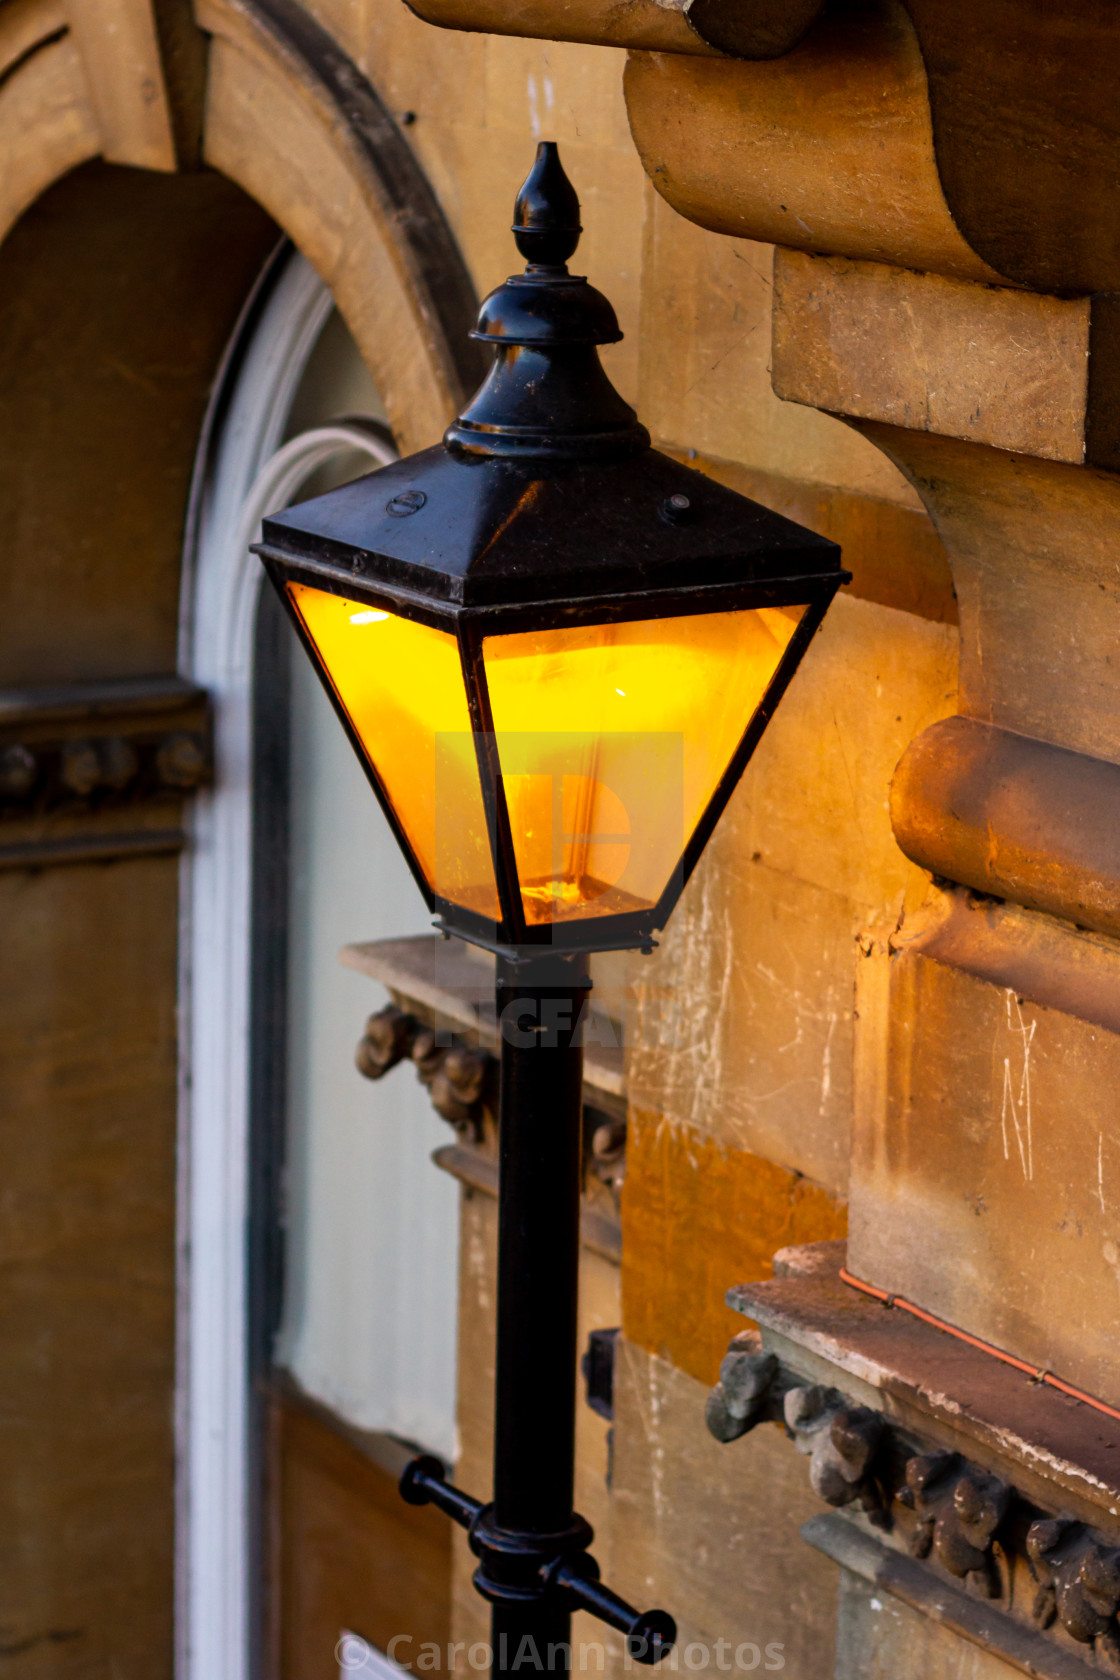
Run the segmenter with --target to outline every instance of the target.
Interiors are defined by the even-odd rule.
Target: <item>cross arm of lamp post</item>
[[[494,1527],[491,1507],[447,1482],[439,1459],[423,1455],[410,1462],[400,1479],[400,1493],[406,1502],[418,1506],[433,1503],[468,1531],[471,1548],[480,1561],[473,1580],[480,1594],[492,1603],[514,1599],[519,1605],[547,1607],[550,1602],[563,1611],[585,1610],[624,1634],[629,1656],[640,1664],[655,1665],[676,1643],[676,1622],[667,1612],[656,1609],[640,1613],[600,1582],[598,1562],[586,1551],[594,1534],[583,1518],[576,1516],[567,1532],[543,1535],[513,1534]]]

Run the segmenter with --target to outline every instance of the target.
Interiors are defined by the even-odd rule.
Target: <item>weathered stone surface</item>
[[[703,230],[677,215],[647,187],[642,309],[641,414],[656,440],[799,480],[839,487],[920,511],[920,503],[900,473],[853,431],[827,415],[776,398],[770,376],[774,256],[770,246]]]
[[[872,604],[844,598],[837,601],[749,768],[664,936],[661,951],[631,969],[637,991],[628,1085],[634,1105],[800,1172],[837,1194],[844,1192],[850,1108],[851,1030],[857,932],[869,922],[896,921],[904,902],[921,900],[928,878],[901,856],[890,829],[887,796],[895,756],[916,731],[953,706],[956,632]]]
[[[791,1680],[821,1680],[832,1673],[836,1569],[800,1541],[797,1526],[821,1507],[807,1486],[803,1463],[777,1430],[767,1425],[730,1446],[716,1443],[703,1428],[705,1388],[667,1363],[620,1339],[616,1368],[612,1583],[634,1601],[663,1604],[680,1622],[681,1668],[713,1673],[735,1667],[737,1647],[747,1642],[759,1647],[758,1673],[765,1672],[767,1661]],[[749,1668],[753,1658],[745,1651],[741,1668]],[[705,1647],[690,1659],[689,1646]]]
[[[926,902],[906,919],[888,940],[890,951],[914,950],[1001,987],[1012,989],[1017,996],[1108,1029],[1110,1033],[1120,1033],[1120,942],[1049,916],[955,886],[946,890],[933,887]]]
[[[942,1627],[850,1573],[841,1570],[840,1577],[835,1680],[897,1680],[901,1674],[921,1676],[921,1680],[1011,1680],[1022,1671],[949,1630]]]
[[[727,870],[731,846],[741,857],[758,855],[768,867],[840,895],[874,920],[893,916],[904,899],[925,890],[925,876],[901,854],[889,823],[889,787],[897,759],[909,741],[931,723],[957,710],[957,635],[953,626],[928,623],[867,601],[838,597],[753,758],[737,795],[722,822],[717,867]]]
[[[775,256],[774,387],[779,396],[826,410],[957,437],[1003,449],[1072,462],[1084,460],[1088,385],[1089,305],[1086,299],[1064,300],[870,263],[786,251]]]
[[[904,1449],[901,1456],[891,1451],[879,1465],[882,1489],[908,1490],[893,1512],[902,1520],[900,1532],[887,1531],[896,1547],[916,1534],[917,1488],[905,1472],[905,1463],[931,1447],[959,1456],[963,1464],[1014,1486],[1018,1494],[1043,1511],[1062,1510],[1114,1542],[1120,1531],[1120,1440],[1112,1417],[1065,1394],[1054,1382],[1033,1380],[1039,1373],[993,1357],[981,1344],[950,1332],[895,1297],[895,1308],[887,1307],[885,1295],[843,1280],[848,1244],[831,1242],[786,1251],[775,1259],[775,1277],[729,1290],[728,1301],[762,1329],[741,1333],[781,1359],[768,1400],[772,1408],[788,1399],[788,1377],[841,1394],[852,1407],[868,1407],[887,1416]],[[839,1548],[826,1538],[832,1526],[825,1522],[820,1549],[843,1562],[853,1530]],[[1011,1522],[1019,1538],[1011,1549],[1026,1569],[1025,1530]]]
[[[849,1265],[852,1272],[1113,1403],[1120,1401],[1120,1371],[1113,1332],[1120,1281],[1117,1219],[1120,1173],[1115,1117],[1120,1068],[1120,1037],[922,956],[901,953],[889,967],[889,1001],[886,1077],[857,1104],[853,1141]],[[876,1012],[869,1000],[865,1016],[873,1032]]]
[[[678,908],[659,952],[637,972],[636,1022],[629,1051],[629,1091],[634,1107],[686,1126],[721,1146],[750,1150],[843,1195],[846,1181],[849,1117],[855,915],[845,899],[750,861],[730,862],[725,868],[704,867]]]
[[[731,1284],[769,1275],[773,1253],[784,1246],[832,1240],[846,1233],[845,1205],[812,1182],[757,1155],[725,1144],[692,1128],[631,1108],[628,1128],[627,1173],[623,1196],[622,1326],[628,1338],[709,1386],[714,1382],[729,1339],[742,1328],[740,1319],[723,1303]]]

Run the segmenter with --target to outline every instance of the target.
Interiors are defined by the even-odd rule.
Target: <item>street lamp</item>
[[[573,1511],[582,1054],[578,1023],[587,999],[589,952],[653,946],[844,574],[835,545],[659,453],[602,371],[597,347],[622,337],[608,299],[565,268],[580,238],[579,203],[552,143],[543,143],[516,202],[513,232],[528,266],[484,300],[475,335],[494,349],[492,370],[440,444],[266,520],[258,550],[354,746],[440,929],[497,953],[497,1011],[502,1033],[494,1502],[488,1506],[447,1484],[438,1460],[421,1458],[407,1468],[400,1491],[412,1503],[434,1502],[470,1530],[478,1590],[492,1603],[494,1673],[532,1665],[550,1667],[549,1647],[568,1647],[571,1609],[583,1607],[624,1632],[637,1659],[654,1664],[675,1640],[673,1619],[660,1610],[639,1614],[599,1583],[588,1524]]]

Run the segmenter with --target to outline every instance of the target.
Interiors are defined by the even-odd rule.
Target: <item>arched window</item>
[[[247,552],[263,514],[394,458],[379,398],[327,290],[303,259],[286,247],[272,259],[231,345],[199,456],[189,546],[180,665],[214,697],[217,771],[214,789],[199,801],[184,871],[185,1138],[182,1554],[188,1560],[184,1608],[192,1674],[220,1680],[242,1675],[254,1634],[262,1444],[270,1395],[285,1385],[352,1430],[413,1440],[453,1457],[457,1188],[427,1161],[445,1134],[420,1087],[402,1079],[373,1087],[359,1078],[352,1055],[366,1014],[383,1002],[367,981],[337,963],[342,942],[427,931],[429,917],[355,760],[270,596],[261,595],[259,563]]]

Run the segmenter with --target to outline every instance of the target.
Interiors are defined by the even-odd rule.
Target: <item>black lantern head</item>
[[[484,300],[475,336],[494,346],[494,367],[441,444],[266,520],[259,551],[362,761],[427,901],[446,929],[483,946],[586,950],[647,946],[666,920],[838,586],[846,580],[836,545],[661,454],[601,369],[597,347],[622,337],[609,301],[564,266],[579,238],[579,204],[551,143],[543,143],[516,205],[514,232],[528,266]]]

